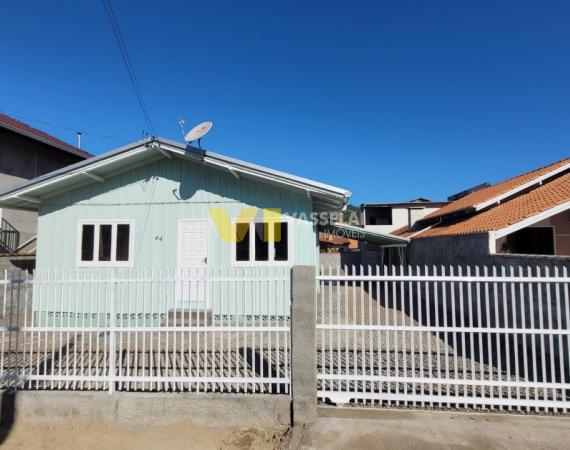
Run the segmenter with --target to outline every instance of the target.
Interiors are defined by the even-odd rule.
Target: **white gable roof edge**
[[[212,152],[205,151],[163,138],[150,137],[113,150],[78,163],[59,169],[10,188],[0,193],[0,206],[3,201],[31,194],[36,190],[64,179],[103,168],[109,163],[146,151],[153,147],[153,142],[162,149],[179,156],[188,157],[202,161],[207,164],[224,167],[254,177],[304,190],[309,194],[313,194],[317,197],[324,197],[327,201],[340,208],[344,207],[351,195],[350,191],[271,169],[242,161]]]
[[[518,193],[536,185],[539,185],[553,177],[570,169],[570,162],[563,165],[531,180],[515,187],[499,195],[475,205],[475,211],[480,211],[501,202],[502,200],[507,199]]]

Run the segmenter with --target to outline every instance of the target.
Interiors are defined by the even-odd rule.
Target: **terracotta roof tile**
[[[390,232],[390,234],[397,236],[407,237],[414,233],[409,231],[409,227],[406,225]]]
[[[565,158],[554,163],[506,180],[473,192],[427,215],[424,219],[429,219],[475,207],[477,205],[507,192],[532,180],[537,178],[570,162],[570,158]]]
[[[527,218],[566,202],[570,201],[570,171],[530,191],[473,216],[454,223],[445,223],[441,226],[434,226],[416,234],[415,239],[431,237],[476,233],[498,230],[519,222]],[[399,229],[401,233],[410,233],[406,230]]]
[[[20,121],[1,113],[0,114],[0,127],[4,127],[38,140],[45,142],[53,146],[86,159],[92,157],[93,155],[85,151],[52,136],[42,131],[32,127]]]
[[[325,243],[336,245],[349,244],[356,244],[356,249],[358,246],[356,240],[343,237],[334,235],[334,234],[323,232],[319,232],[319,241]]]

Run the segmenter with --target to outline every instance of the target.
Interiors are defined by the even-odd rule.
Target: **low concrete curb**
[[[119,427],[134,428],[171,425],[182,422],[188,422],[198,426],[214,428],[218,427],[259,428],[288,426],[290,422],[290,397],[285,395],[262,395],[167,393],[118,392],[111,395],[105,392],[49,391],[18,391],[14,400],[14,421],[32,421],[37,424],[60,424],[100,419]],[[15,394],[3,392],[2,396]]]

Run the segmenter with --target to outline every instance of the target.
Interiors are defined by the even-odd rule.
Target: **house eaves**
[[[502,194],[483,202],[479,203],[474,206],[475,211],[480,211],[486,209],[529,189],[541,185],[546,181],[567,171],[570,169],[570,163],[567,163],[545,174],[520,185]]]
[[[476,190],[431,213],[421,220],[424,224],[432,223],[434,219],[441,219],[445,220],[460,219],[479,212],[486,210],[520,195],[541,185],[567,172],[570,168],[570,158],[567,157],[561,160],[488,186]]]
[[[46,198],[63,191],[75,188],[80,185],[104,180],[109,177],[138,165],[142,165],[161,158],[173,156],[192,159],[204,164],[227,170],[237,177],[244,176],[296,190],[301,190],[311,199],[318,209],[342,209],[350,197],[351,192],[336,187],[242,161],[212,152],[205,151],[163,138],[151,137],[119,148],[78,163],[70,165],[15,186],[0,193],[0,206],[20,209],[37,210],[42,198]]]
[[[28,138],[42,143],[59,150],[75,155],[84,159],[92,157],[92,154],[72,145],[67,143],[29,125],[4,114],[0,114],[0,127]]]

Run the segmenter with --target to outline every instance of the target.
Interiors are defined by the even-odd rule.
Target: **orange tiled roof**
[[[353,239],[337,236],[333,234],[324,232],[319,232],[319,242],[324,243],[330,244],[337,245],[349,244],[349,248],[354,249],[358,248],[358,241]]]
[[[434,226],[421,232],[415,231],[410,232],[407,227],[396,230],[401,236],[408,236],[415,233],[414,239],[475,233],[492,231],[501,229],[568,201],[570,201],[570,171],[566,173],[530,191],[473,216],[454,223],[445,223],[440,226]]]
[[[390,234],[397,236],[404,237],[408,237],[418,231],[410,231],[408,226],[406,225],[390,232]]]
[[[424,219],[428,219],[438,217],[463,210],[472,208],[480,204],[503,194],[564,165],[570,162],[570,158],[566,158],[546,166],[506,180],[487,187],[473,192],[427,215]]]

